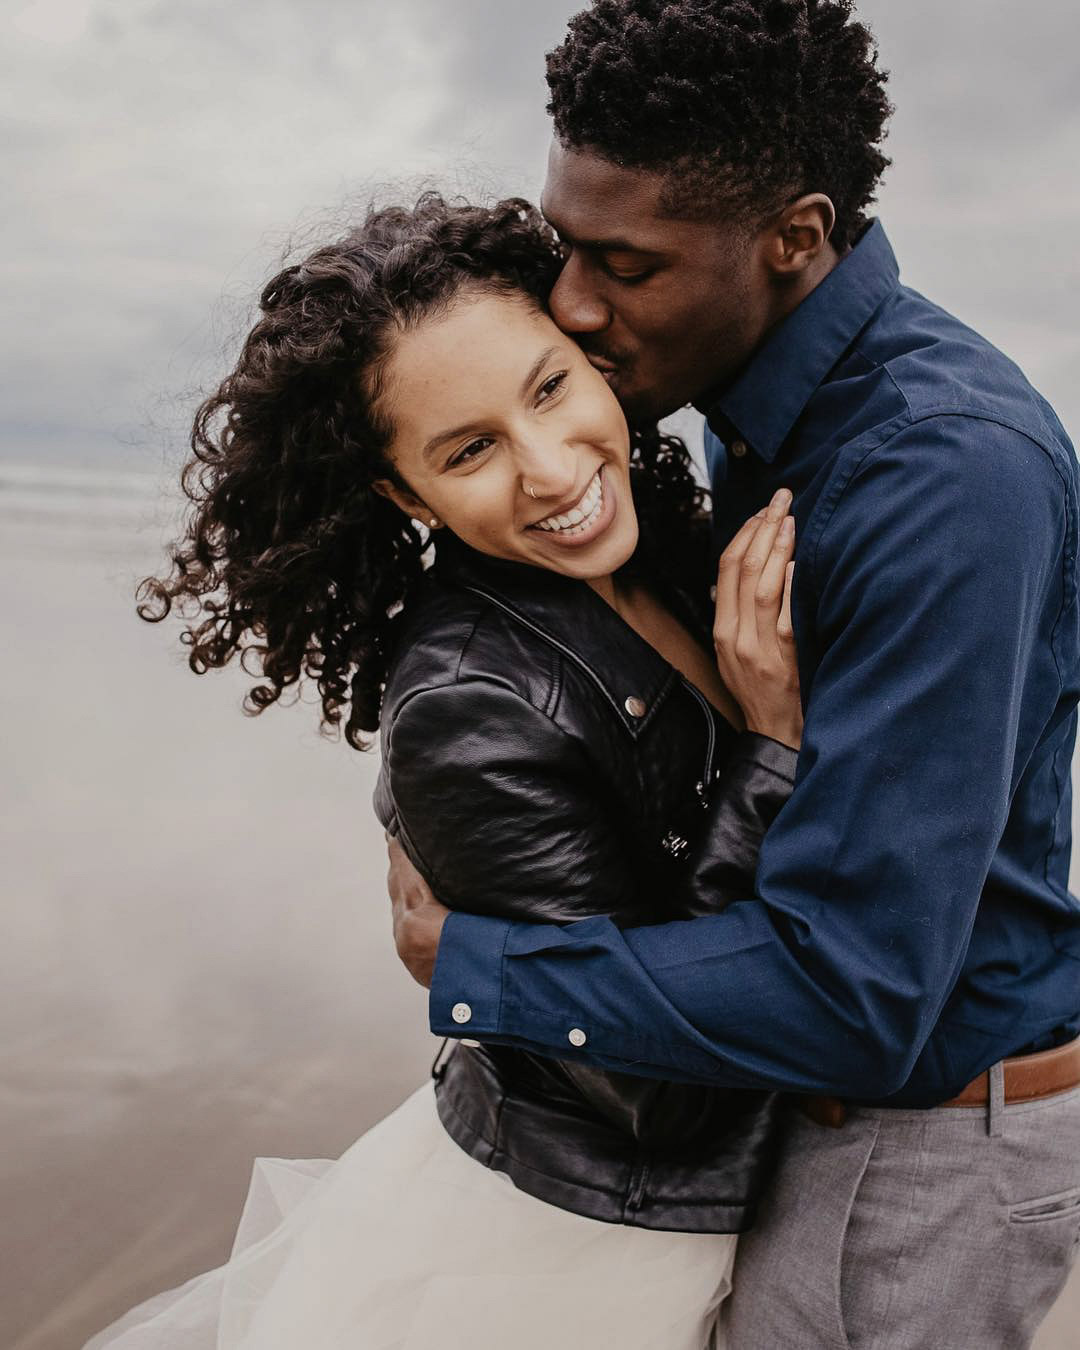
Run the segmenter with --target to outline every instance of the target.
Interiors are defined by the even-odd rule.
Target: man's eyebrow
[[[428,460],[441,445],[466,434],[477,427],[477,423],[467,423],[458,427],[439,432],[426,443],[422,451],[422,458]],[[543,351],[530,368],[521,385],[521,397],[524,398],[546,364],[561,349],[557,346],[551,346]]]
[[[659,256],[662,250],[645,247],[617,237],[610,238],[578,239],[558,232],[561,240],[570,245],[598,252],[627,253],[654,256]]]
[[[561,229],[545,216],[549,224],[555,231],[561,241],[569,245],[601,252],[618,252],[660,256],[664,250],[653,248],[648,248],[619,237],[597,238],[588,239],[575,237],[568,232]],[[543,213],[543,203],[540,209]]]

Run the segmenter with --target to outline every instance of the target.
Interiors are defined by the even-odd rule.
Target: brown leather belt
[[[1054,1096],[1080,1085],[1080,1037],[1062,1046],[1028,1055],[1009,1058],[1004,1061],[1004,1092],[1006,1104],[1025,1102]],[[800,1099],[800,1108],[810,1119],[823,1126],[839,1129],[845,1123],[848,1111],[847,1104],[838,1098],[825,1096],[811,1096]],[[941,1104],[944,1108],[985,1106],[989,1099],[989,1072],[984,1072],[975,1078],[955,1097]]]

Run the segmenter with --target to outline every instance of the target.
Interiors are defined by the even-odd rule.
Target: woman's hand
[[[793,497],[785,488],[775,495],[768,507],[746,522],[721,556],[717,577],[715,622],[713,633],[718,667],[724,682],[743,710],[747,728],[798,749],[801,743],[803,720],[791,616],[791,591],[795,537],[795,519],[787,513]]]

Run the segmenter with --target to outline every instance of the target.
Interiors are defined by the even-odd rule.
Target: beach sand
[[[76,482],[64,494],[32,484],[0,500],[0,602],[5,619],[0,857],[4,860],[3,928],[0,932],[0,1215],[0,1344],[11,1350],[70,1350],[133,1303],[225,1259],[255,1156],[333,1157],[423,1080],[437,1045],[427,1031],[425,995],[400,968],[392,950],[381,834],[369,807],[377,760],[319,738],[312,706],[280,709],[250,720],[238,710],[246,680],[236,671],[195,679],[183,664],[174,625],[151,628],[133,617],[134,578],[157,565],[161,518],[149,479],[95,503]],[[1080,1273],[1037,1342],[1041,1350],[1080,1346]]]

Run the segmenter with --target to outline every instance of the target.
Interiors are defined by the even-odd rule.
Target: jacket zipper
[[[643,1204],[650,1172],[649,1157],[643,1150],[639,1150],[632,1166],[631,1176],[624,1199],[624,1213],[630,1215],[637,1213]]]
[[[711,706],[701,692],[686,678],[682,677],[683,683],[699,704],[705,717],[707,729],[707,744],[705,764],[702,779],[694,786],[703,808],[707,808],[709,803],[709,789],[711,785],[716,742],[716,728]]]
[[[622,713],[617,703],[604,683],[598,675],[578,654],[495,595],[475,585],[463,585],[463,589],[468,590],[488,600],[559,651],[587,674],[610,705],[621,717]]]

